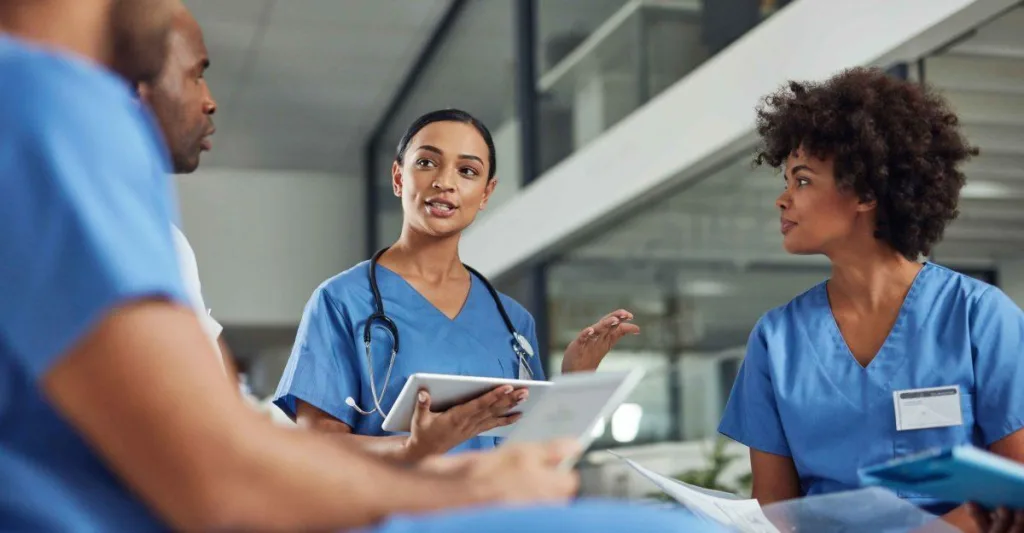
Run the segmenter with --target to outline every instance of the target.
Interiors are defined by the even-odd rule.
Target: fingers
[[[460,415],[466,415],[482,411],[486,411],[492,406],[505,399],[515,389],[510,385],[502,385],[469,401],[448,410]]]
[[[414,408],[413,419],[415,426],[415,421],[422,419],[422,417],[429,416],[431,413],[430,409],[431,401],[429,392],[422,388],[417,395],[417,400]]]
[[[429,411],[431,404],[431,400],[429,392],[425,389],[421,389],[418,393],[417,398],[416,409],[424,409]]]
[[[460,426],[478,433],[492,428],[491,421],[496,417],[504,416],[510,410],[524,401],[528,396],[528,391],[524,389],[515,389],[510,385],[502,385],[488,392],[475,399],[458,406],[451,408],[447,414],[457,420]]]
[[[987,532],[991,529],[991,525],[988,511],[984,510],[982,507],[975,503],[969,502],[967,506],[968,511],[972,519],[977,525],[980,531]]]
[[[509,411],[524,402],[528,397],[528,389],[521,388],[502,396],[499,400],[483,409],[470,413],[465,415],[472,418],[472,424],[478,427],[478,431],[482,432],[497,426],[492,421],[508,416]]]
[[[1010,529],[1010,533],[1024,533],[1024,509],[1014,512],[1014,519],[1012,525]]]
[[[618,310],[607,315],[598,322],[582,331],[580,335],[582,341],[592,340],[595,338],[608,335],[611,333],[616,334],[620,339],[622,335],[639,333],[639,327],[634,324],[628,323],[635,317],[626,310]]]
[[[522,417],[522,413],[513,413],[515,414],[493,417],[489,417],[481,421],[479,425],[479,432],[482,432],[499,427],[508,426],[518,421]]]
[[[544,449],[545,463],[551,466],[557,466],[567,459],[578,455],[581,451],[579,443],[574,440],[568,439],[559,439],[544,444]]]
[[[1001,533],[1008,531],[1014,518],[1014,514],[1005,507],[999,507],[992,515],[993,517],[991,523],[988,528],[988,531]]]

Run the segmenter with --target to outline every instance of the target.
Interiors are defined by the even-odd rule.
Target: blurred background
[[[650,487],[599,450],[612,447],[662,473],[683,475],[704,485],[742,491],[749,467],[742,446],[716,446],[715,429],[740,363],[748,334],[759,316],[827,277],[824,258],[787,256],[782,250],[774,202],[783,181],[770,170],[753,170],[753,109],[758,99],[789,79],[822,79],[850,65],[871,65],[936,87],[950,99],[982,156],[969,163],[960,214],[931,260],[994,284],[1024,305],[1024,4],[1010,0],[186,0],[203,28],[213,63],[207,79],[219,103],[214,147],[197,173],[179,178],[184,229],[196,251],[207,304],[221,323],[247,385],[259,398],[272,394],[287,358],[304,303],[318,283],[368,257],[398,236],[402,214],[388,182],[396,144],[405,127],[423,111],[460,106],[482,119],[496,136],[499,185],[493,201],[463,240],[462,257],[535,314],[548,372],[556,373],[563,350],[582,328],[620,306],[634,312],[644,334],[622,341],[601,368],[646,367],[645,383],[600,429],[594,449],[582,466],[585,493],[640,495]]]

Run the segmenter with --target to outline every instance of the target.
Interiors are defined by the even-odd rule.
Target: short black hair
[[[897,78],[879,69],[858,67],[844,71],[821,83],[791,81],[778,91],[766,97],[757,110],[757,130],[762,142],[756,154],[755,164],[780,168],[798,147],[817,158],[833,157],[835,178],[840,189],[854,191],[862,201],[877,200],[877,226],[875,235],[907,258],[915,261],[921,254],[929,255],[950,222],[957,217],[960,192],[966,179],[959,166],[979,151],[970,145],[960,131],[959,119],[942,97],[926,85]]]
[[[458,122],[472,125],[482,137],[488,149],[489,168],[487,179],[492,179],[495,175],[497,166],[495,146],[490,131],[482,122],[466,111],[453,108],[447,108],[429,112],[417,118],[407,129],[398,143],[395,160],[401,165],[411,139],[421,130],[428,125],[437,122]]]

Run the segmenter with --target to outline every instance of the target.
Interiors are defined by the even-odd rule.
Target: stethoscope
[[[390,377],[399,348],[399,336],[398,327],[385,313],[376,278],[376,269],[379,258],[388,248],[386,247],[376,252],[370,261],[369,272],[369,280],[376,311],[368,317],[363,329],[363,338],[371,391],[374,403],[374,409],[368,411],[359,407],[351,396],[346,399],[346,404],[353,408],[361,414],[369,415],[377,411],[383,417],[387,416],[381,405],[389,383]],[[508,315],[497,292],[486,278],[472,267],[462,264],[468,271],[482,282],[490,294],[511,337],[511,346],[522,368],[526,369],[530,379],[534,378],[528,359],[534,356],[534,351],[527,339],[517,332]],[[380,324],[391,334],[393,344],[389,362],[381,394],[377,394],[371,351],[371,331],[375,322]]]

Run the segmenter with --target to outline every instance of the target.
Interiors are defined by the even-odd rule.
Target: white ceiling
[[[447,6],[450,0],[185,0],[204,30],[212,64],[207,79],[219,104],[214,150],[205,156],[204,166],[313,171],[355,174],[362,173],[362,146]]]
[[[451,0],[184,0],[203,28],[213,64],[207,77],[219,105],[214,150],[205,156],[204,167],[227,167],[362,174],[365,143]],[[407,123],[430,108],[453,106],[470,110],[495,129],[511,115],[514,98],[514,0],[473,0],[467,4],[410,98],[402,106],[383,142],[388,152]],[[542,42],[569,30],[590,31],[606,18],[626,0],[545,0],[537,5],[538,40]]]

